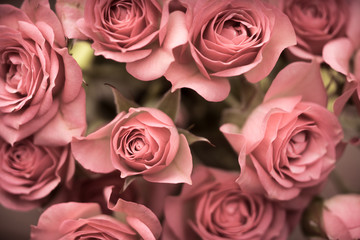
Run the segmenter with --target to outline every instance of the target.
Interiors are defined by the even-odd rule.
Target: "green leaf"
[[[179,108],[181,96],[181,94],[180,90],[176,90],[175,92],[171,92],[171,90],[170,90],[161,98],[156,107],[160,110],[167,114],[174,122],[176,117]]]
[[[132,107],[136,108],[140,106],[139,105],[123,96],[120,92],[119,90],[118,90],[113,86],[110,84],[106,83],[104,84],[110,87],[111,87],[113,94],[116,107],[117,113],[119,113],[123,111],[127,111],[126,112]]]
[[[178,128],[178,130],[179,134],[183,134],[186,138],[188,142],[189,145],[193,144],[193,143],[201,141],[202,142],[206,142],[212,146],[214,147],[214,146],[207,138],[203,137],[197,136],[187,130]]]

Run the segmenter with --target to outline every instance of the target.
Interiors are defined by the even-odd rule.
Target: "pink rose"
[[[114,212],[114,216],[102,214],[99,206],[95,203],[82,203],[70,202],[53,205],[46,210],[40,217],[37,226],[32,226],[31,235],[31,240],[56,239],[124,239],[135,240],[139,239],[150,240],[155,240],[160,236],[161,230],[161,226],[159,221],[153,213],[143,205],[119,199],[116,205],[111,207]]]
[[[85,137],[81,137],[73,140],[72,147],[75,158],[82,166],[94,172],[103,173],[108,173],[115,170],[119,170],[122,178],[140,175],[146,180],[151,182],[172,183],[191,183],[190,175],[192,170],[192,157],[188,143],[184,135],[179,134],[171,118],[161,111],[154,108],[130,108],[128,113],[122,112],[117,115],[114,120],[105,126]]]
[[[165,206],[165,223],[163,237],[164,240],[173,239],[185,240],[186,239],[222,240],[229,239],[237,240],[246,239],[286,239],[289,232],[286,213],[284,209],[260,195],[248,193],[242,190],[239,185],[235,183],[237,173],[200,166],[194,169],[192,186],[185,185],[180,195],[175,197],[168,197]]]
[[[95,51],[95,55],[102,55],[107,58],[122,62],[132,62],[147,57],[152,51],[151,45],[158,38],[161,14],[161,5],[155,0],[137,0],[129,1],[119,0],[115,1],[99,0],[86,0],[84,7],[84,17],[80,19],[77,23],[79,29],[82,33],[93,41],[92,47]]]
[[[74,135],[81,135],[86,127],[85,110],[85,94],[81,86],[82,82],[82,75],[81,70],[74,59],[69,55],[61,25],[55,14],[51,10],[47,1],[39,0],[25,0],[21,10],[9,5],[0,5],[0,121],[1,137],[12,144],[33,134],[35,143],[61,145],[69,143]]]
[[[255,109],[248,118],[241,130],[235,124],[226,124],[222,126],[221,130],[235,150],[239,153],[239,161],[241,172],[237,181],[244,190],[265,194],[269,198],[287,202],[288,206],[294,208],[303,208],[317,191],[335,165],[337,158],[337,147],[343,137],[342,128],[335,115],[326,109],[327,98],[320,74],[319,66],[316,62],[310,63],[298,62],[289,65],[278,74],[268,91],[262,104]]]
[[[296,44],[295,35],[290,22],[286,16],[274,7],[260,1],[247,0],[243,1],[232,0],[228,1],[201,1],[179,0],[186,9],[185,13],[180,10],[173,11],[172,14],[178,14],[177,28],[181,29],[181,34],[186,34],[187,38],[180,47],[173,49],[175,60],[164,75],[172,84],[173,90],[185,87],[193,89],[208,101],[222,101],[228,96],[230,88],[228,77],[244,74],[250,82],[258,82],[269,74],[277,61],[282,50],[289,46]],[[182,29],[187,29],[187,33]]]
[[[345,194],[343,195],[337,195],[331,198],[324,201],[324,205],[322,215],[322,227],[325,233],[329,239],[339,239],[343,240],[360,239],[360,195],[354,194]]]
[[[293,25],[297,36],[297,45],[288,48],[292,54],[301,59],[311,59],[315,56],[321,57],[323,48],[330,40],[344,36],[345,36],[345,31],[347,24],[348,13],[349,11],[347,1],[341,0],[333,0],[327,1],[323,0],[317,1],[305,0],[271,0],[278,5],[289,18]]]
[[[51,147],[34,144],[31,138],[27,138],[14,144],[13,146],[0,139],[0,203],[8,208],[20,211],[25,211],[33,209],[40,206],[48,201],[50,196],[54,189],[60,186],[60,184],[68,184],[74,174],[75,166],[74,162],[69,150],[69,146],[61,147]]]

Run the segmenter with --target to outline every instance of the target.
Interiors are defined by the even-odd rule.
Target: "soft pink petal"
[[[172,90],[174,91],[181,88],[188,88],[192,89],[208,101],[212,101],[217,102],[224,100],[228,95],[230,91],[230,85],[228,79],[224,78],[214,77],[209,79],[202,75],[197,68],[193,63],[185,64],[180,64],[176,62],[173,62],[165,74],[165,76],[172,84]]]
[[[275,65],[281,53],[284,49],[288,47],[296,44],[296,36],[294,30],[290,21],[286,15],[277,9],[273,8],[273,13],[275,16],[275,23],[273,27],[272,32],[269,43],[265,47],[262,53],[263,59],[257,66],[245,74],[246,79],[253,83],[261,80],[267,76],[271,71]]]
[[[126,69],[131,75],[140,80],[146,81],[153,80],[159,78],[163,76],[167,70],[169,66],[174,60],[172,53],[166,49],[161,48],[157,48],[152,51],[150,55],[140,60],[134,62],[130,62],[126,64]]]
[[[327,106],[327,96],[325,88],[323,84],[320,72],[320,67],[317,62],[313,61],[312,63],[300,62],[296,62],[291,64],[286,67],[281,71],[279,73],[273,81],[264,98],[264,103],[271,99],[294,96],[302,96],[302,101],[313,102],[323,106]],[[311,91],[308,89],[311,85]]]
[[[360,1],[356,0],[351,0],[350,3],[350,17],[348,21],[347,28],[347,32],[346,30],[347,35],[352,41],[355,46],[356,50],[360,48],[360,29],[359,25],[360,19]]]
[[[245,140],[244,136],[241,133],[240,135],[240,130],[236,125],[232,124],[225,124],[220,127],[220,130],[224,135],[227,140],[233,148],[235,151],[235,152],[239,154],[243,148],[243,147]]]
[[[354,93],[359,84],[356,82],[349,82],[351,83],[346,83],[342,95],[341,95],[335,100],[333,108],[334,110],[335,115],[339,116],[341,113],[345,105],[350,98]]]
[[[359,238],[360,236],[360,195],[356,194],[345,194],[341,195],[337,195],[325,201],[324,204],[326,208],[330,213],[338,218],[346,227],[350,232],[353,230],[357,229],[357,235],[352,235],[353,238]],[[325,219],[325,224],[326,229],[330,228],[326,224],[331,222]],[[323,211],[327,212],[326,210]]]
[[[192,183],[191,178],[191,174],[193,165],[191,152],[187,141],[184,135],[180,134],[180,141],[179,148],[177,154],[172,162],[163,170],[159,172],[149,175],[143,175],[144,179],[151,182],[166,183],[185,183],[190,184]]]
[[[87,218],[97,215],[101,214],[101,211],[99,205],[95,203],[83,203],[67,202],[53,205],[46,209],[44,213],[39,218],[37,226],[32,226],[31,235],[31,239],[35,240],[52,239],[57,239],[61,237],[61,235],[58,231],[62,223],[68,219],[72,219]]]
[[[118,114],[116,118],[111,122],[100,129],[96,131],[85,137],[74,138],[71,143],[71,147],[75,158],[83,167],[90,170],[94,172],[103,173],[108,173],[115,170],[111,160],[110,154],[111,150],[110,145],[110,140],[111,132],[116,122],[126,113],[122,112],[123,113]]]
[[[354,47],[350,40],[346,38],[340,38],[331,41],[324,46],[323,51],[323,55],[324,61],[328,64],[335,70],[347,76],[349,73],[350,60],[354,51]]]
[[[55,40],[61,47],[65,47],[66,43],[62,26],[57,16],[56,15],[50,8],[49,2],[46,0],[25,0],[22,5],[21,8],[30,18],[33,22],[34,23],[40,22],[44,22],[50,25],[53,31],[51,34],[55,34]]]
[[[0,119],[0,136],[5,140],[11,144],[15,142],[25,138],[33,134],[46,125],[56,114],[59,108],[59,102],[55,100],[54,103],[48,112],[40,117],[36,118],[36,117],[31,121],[25,124],[21,125],[17,128],[13,128],[7,125],[5,120],[6,116],[2,115]],[[21,116],[18,118],[21,119]]]
[[[83,0],[57,0],[56,3],[55,8],[56,6],[56,12],[59,18],[62,23],[66,37],[72,39],[80,39],[84,40],[87,39],[86,36],[82,34],[79,30],[76,25],[76,21],[83,17],[84,13],[84,9],[85,1]]]
[[[323,211],[323,217],[324,229],[327,235],[330,239],[334,239],[349,240],[353,239],[350,234],[345,225],[338,217],[329,211],[325,209]]]
[[[135,229],[144,239],[159,239],[162,229],[161,225],[155,214],[149,209],[143,205],[134,202],[126,201],[120,198],[119,198],[116,204],[114,205],[108,202],[108,207],[113,211],[126,214],[126,219],[131,219],[128,223],[131,227]],[[141,225],[137,224],[141,221]],[[123,214],[120,214],[120,218],[121,216]],[[116,212],[115,215],[116,218]]]
[[[162,77],[165,73],[170,65],[174,60],[172,49],[183,44],[187,43],[187,30],[185,22],[185,14],[179,11],[175,11],[169,15],[169,21],[167,26],[167,30],[164,42],[162,46],[158,48],[153,50],[151,54],[147,57],[143,59],[133,62],[127,63],[126,68],[129,73],[135,77],[141,80],[147,81],[156,79]]]
[[[82,88],[81,91],[77,98],[74,101],[67,104],[60,105],[60,108],[57,113],[55,117],[43,128],[35,134],[34,139],[35,144],[44,145],[64,145],[70,143],[73,137],[79,137],[85,132],[86,126],[86,115],[85,96],[85,92]]]

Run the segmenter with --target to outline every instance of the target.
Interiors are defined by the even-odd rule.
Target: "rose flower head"
[[[149,240],[155,240],[160,236],[161,230],[161,226],[159,221],[155,215],[147,208],[140,204],[119,199],[115,205],[109,207],[113,212],[113,216],[102,214],[100,206],[96,203],[83,203],[71,202],[56,204],[51,206],[43,212],[39,219],[37,226],[32,226],[31,235],[31,240],[54,239],[122,239],[136,240],[140,239]]]
[[[70,145],[59,147],[36,145],[31,138],[27,138],[12,145],[0,139],[0,203],[7,208],[19,211],[27,211],[41,206],[49,201],[50,196],[56,188],[63,184],[69,184],[74,173],[75,167],[74,161],[69,151]]]
[[[334,39],[345,36],[348,22],[349,8],[349,1],[345,0],[314,0],[316,1],[308,0],[271,0],[278,5],[289,18],[295,30],[297,38],[297,45],[288,48],[291,54],[300,59],[311,59],[318,56],[321,60],[323,48],[328,42]]]
[[[249,82],[257,82],[267,76],[273,68],[281,52],[287,47],[296,44],[294,31],[288,17],[276,8],[262,1],[252,0],[239,1],[235,0],[226,1],[208,0],[193,1],[189,0],[178,0],[187,11],[176,10],[171,13],[179,15],[178,28],[187,30],[187,39],[184,43],[173,50],[175,60],[166,71],[165,76],[172,84],[174,89],[189,88],[194,90],[208,101],[222,101],[228,96],[230,88],[228,78],[244,74]]]
[[[338,156],[337,151],[343,137],[342,128],[336,116],[325,108],[327,100],[326,93],[321,79],[319,66],[316,62],[310,63],[298,62],[289,65],[278,74],[265,96],[264,101],[250,115],[241,130],[235,124],[225,124],[220,128],[232,146],[239,154],[239,161],[241,172],[237,181],[245,190],[264,194],[271,199],[282,201],[292,208],[302,208],[311,200],[312,195],[317,193],[331,171],[334,167]]]
[[[155,108],[138,107],[140,108],[130,108],[128,112],[121,112],[107,125],[85,137],[81,137],[73,140],[72,147],[75,158],[83,167],[94,172],[103,173],[108,173],[115,170],[120,171],[122,178],[133,176],[141,176],[146,180],[151,182],[174,183],[191,183],[190,175],[192,170],[192,157],[188,143],[184,135],[179,133],[172,119],[163,112]]]
[[[25,0],[20,9],[4,4],[0,5],[0,130],[0,137],[12,144],[34,134],[34,141],[39,144],[64,145],[70,142],[72,137],[81,135],[86,128],[85,109],[85,94],[82,88],[82,72],[75,60],[69,55],[62,27],[58,18],[50,8],[49,3],[45,0]]]
[[[184,240],[189,239],[195,240],[200,239],[206,240],[211,239],[223,240],[228,239],[234,240],[257,239],[286,239],[289,233],[286,211],[275,202],[272,202],[261,195],[245,192],[241,188],[236,182],[237,173],[203,166],[199,166],[194,169],[192,186],[186,185],[184,186],[180,195],[167,197],[165,206],[165,218],[164,229],[162,239]]]

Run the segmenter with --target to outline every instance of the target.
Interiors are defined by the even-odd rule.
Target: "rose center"
[[[298,133],[293,136],[292,137],[287,146],[287,154],[289,158],[296,158],[298,157],[306,150],[307,146],[307,133],[304,131]]]
[[[110,9],[110,16],[111,18],[116,19],[120,21],[129,21],[131,17],[131,3],[127,2],[123,2],[121,3],[117,3],[113,5]]]

